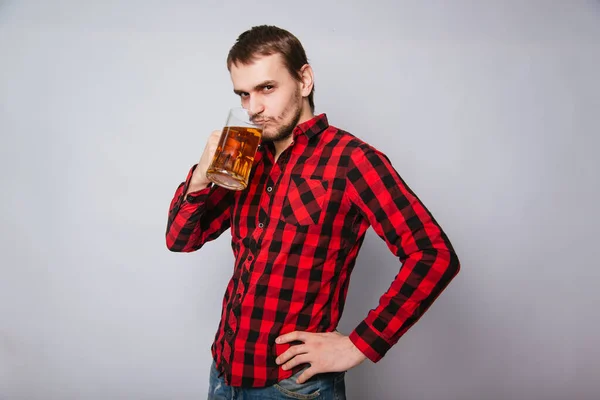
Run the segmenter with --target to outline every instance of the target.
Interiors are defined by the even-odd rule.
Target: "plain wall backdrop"
[[[197,253],[179,254],[167,251],[164,238],[168,207],[176,187],[199,158],[209,133],[223,125],[229,107],[238,105],[225,64],[227,52],[239,34],[255,24],[274,24],[290,30],[302,41],[315,72],[317,113],[326,112],[331,124],[347,130],[387,153],[394,166],[445,228],[462,261],[462,271],[415,326],[376,364],[367,361],[347,374],[348,399],[450,400],[513,399],[600,399],[599,225],[600,1],[376,1],[352,3],[259,1],[0,1],[0,264],[0,400],[74,399],[187,400],[206,398],[211,345],[218,323],[222,297],[233,266],[229,231]],[[382,241],[370,229],[353,275],[340,331],[348,334],[377,302],[401,267]]]

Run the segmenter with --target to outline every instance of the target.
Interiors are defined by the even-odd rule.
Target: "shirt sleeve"
[[[185,197],[192,176],[197,164],[191,168],[185,181],[178,186],[170,204],[168,215],[166,234],[166,244],[168,249],[174,252],[190,252],[198,250],[206,243],[217,238],[230,227],[231,206],[234,200],[234,192],[213,184],[202,190],[190,193]]]
[[[369,146],[361,146],[353,151],[347,175],[347,194],[351,202],[369,222],[378,236],[382,238],[394,255],[398,257],[402,265],[399,271],[388,290],[381,296],[378,307],[370,310],[367,316],[350,334],[350,339],[372,362],[377,362],[423,314],[457,274],[460,268],[458,257],[445,233],[424,205],[401,178],[384,154]]]

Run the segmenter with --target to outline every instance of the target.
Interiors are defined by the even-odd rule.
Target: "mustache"
[[[273,120],[272,118],[264,116],[265,115],[257,114],[259,115],[254,115],[250,117],[250,121],[253,123],[258,124],[263,124],[265,123]]]

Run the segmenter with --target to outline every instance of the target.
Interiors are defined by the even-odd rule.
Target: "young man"
[[[206,177],[221,131],[213,131],[200,159],[177,189],[170,205],[166,235],[167,248],[176,252],[192,252],[231,229],[235,266],[223,300],[222,317],[211,349],[214,360],[211,373],[209,398],[291,398],[344,398],[344,372],[368,359],[376,363],[424,313],[459,271],[459,261],[446,235],[427,209],[401,178],[383,153],[349,133],[330,125],[325,114],[314,115],[313,72],[300,41],[290,33],[274,26],[259,26],[241,34],[230,51],[227,62],[235,92],[254,119],[265,124],[260,148],[257,152],[248,187],[242,191],[231,191],[211,184]],[[403,264],[400,271],[378,303],[347,337],[336,331],[344,306],[350,276],[366,231],[371,226]]]

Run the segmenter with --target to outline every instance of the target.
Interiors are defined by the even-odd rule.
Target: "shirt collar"
[[[319,134],[328,128],[329,126],[326,114],[322,113],[296,126],[296,127],[293,131],[293,136],[295,141],[300,135],[304,134],[309,140],[313,137]]]
[[[326,114],[322,113],[296,126],[292,133],[295,142],[299,136],[304,135],[309,140],[324,131],[329,127],[328,120]],[[275,150],[272,142],[260,143],[259,148],[267,149],[274,154]],[[260,162],[263,156],[262,151],[256,153],[255,162]]]

